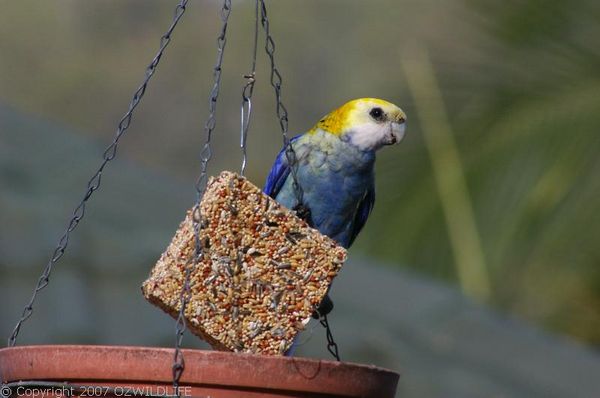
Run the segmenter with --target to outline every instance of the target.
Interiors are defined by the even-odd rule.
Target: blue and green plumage
[[[312,226],[333,239],[346,248],[350,246],[364,225],[374,204],[375,199],[374,182],[374,174],[375,150],[360,150],[350,142],[330,133],[319,130],[298,136],[291,140],[297,159],[297,178],[303,192],[303,203],[310,211]],[[277,157],[269,175],[264,189],[266,193],[288,208],[294,208],[298,203],[288,162],[284,149]]]
[[[296,154],[297,162],[297,178],[303,192],[302,204],[310,210],[310,224],[324,234],[335,240],[341,245],[347,248],[352,244],[365,223],[373,207],[375,199],[374,182],[375,152],[384,146],[400,142],[404,136],[405,114],[400,108],[389,102],[374,98],[361,98],[347,103],[322,118],[309,132],[291,139],[291,144]],[[293,209],[298,204],[285,148],[278,155],[269,175],[264,190],[269,195],[288,208]]]
[[[290,141],[296,156],[297,181],[302,190],[302,205],[310,211],[309,223],[323,234],[330,237],[346,248],[350,247],[365,224],[375,202],[374,175],[375,152],[383,146],[398,143],[404,136],[405,115],[399,107],[386,101],[370,98],[350,101],[321,119],[314,128],[302,135],[295,137]],[[295,191],[288,158],[284,147],[279,153],[269,174],[263,191],[288,208],[293,210],[298,204],[298,197]],[[333,307],[332,302],[326,297],[317,310],[317,316],[326,315]],[[286,355],[293,355],[296,347],[295,343]]]

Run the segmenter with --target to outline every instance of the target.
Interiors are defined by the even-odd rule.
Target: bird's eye
[[[376,108],[371,109],[370,113],[369,113],[372,118],[377,121],[380,121],[384,119],[384,113],[382,109],[378,107],[374,107]]]

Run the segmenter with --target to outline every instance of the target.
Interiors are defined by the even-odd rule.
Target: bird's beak
[[[390,122],[390,130],[386,140],[385,145],[389,145],[398,144],[404,138],[405,132],[405,121],[399,122]]]

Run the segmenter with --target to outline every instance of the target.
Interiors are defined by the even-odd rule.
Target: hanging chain
[[[297,170],[297,156],[288,136],[288,112],[282,101],[281,96],[282,77],[275,64],[274,54],[275,52],[275,44],[270,32],[270,26],[267,14],[266,6],[264,0],[259,0],[261,7],[261,23],[265,32],[266,38],[265,50],[270,60],[271,70],[270,83],[274,89],[276,101],[276,112],[281,129],[287,162],[290,166],[291,174],[293,181],[292,185],[297,199],[297,204],[294,209],[299,217],[309,221],[310,217],[309,209],[304,206],[303,201],[303,190],[298,181]]]
[[[214,84],[209,97],[209,116],[205,125],[206,140],[200,155],[201,170],[200,175],[195,185],[196,191],[196,202],[193,209],[192,218],[195,241],[195,256],[186,265],[183,285],[180,297],[181,306],[176,323],[176,337],[174,358],[172,367],[174,395],[180,397],[179,385],[181,377],[185,369],[185,363],[181,347],[184,333],[186,328],[185,317],[185,310],[191,294],[190,281],[192,270],[199,262],[203,254],[199,233],[201,225],[201,215],[200,204],[206,188],[208,178],[207,167],[212,156],[211,141],[212,135],[216,125],[216,118],[217,102],[220,89],[223,59],[225,47],[227,41],[226,36],[229,16],[231,12],[231,0],[224,0],[220,13],[222,24],[220,33],[217,39],[217,59],[213,71]]]
[[[338,346],[334,339],[328,322],[327,315],[320,315],[319,321],[322,326],[326,329],[327,348],[331,355],[335,357],[337,361],[341,361],[339,354]]]
[[[86,191],[82,199],[74,210],[72,216],[65,231],[59,240],[57,246],[42,273],[34,290],[29,302],[24,308],[21,316],[8,341],[8,346],[14,346],[22,325],[33,314],[33,306],[39,291],[43,289],[49,284],[49,280],[53,267],[64,254],[68,246],[70,235],[76,228],[85,215],[86,204],[96,190],[100,188],[102,175],[106,166],[116,157],[119,141],[129,127],[135,110],[145,93],[148,84],[156,70],[164,51],[171,41],[171,35],[185,11],[188,0],[181,0],[175,9],[173,20],[165,34],[161,37],[159,49],[151,62],[147,67],[142,83],[135,92],[130,102],[128,110],[118,124],[117,130],[111,144],[107,147],[102,156],[103,160],[100,166],[88,182]]]
[[[242,151],[242,162],[240,174],[244,176],[245,171],[247,164],[247,138],[252,109],[252,104],[251,100],[256,79],[256,66],[258,42],[259,14],[259,0],[256,0],[255,5],[255,15],[254,38],[253,45],[252,68],[251,73],[243,76],[247,80],[242,90],[241,121],[240,143],[240,147]]]
[[[270,82],[275,91],[276,103],[276,111],[279,121],[284,143],[286,159],[290,167],[290,173],[293,180],[292,184],[297,200],[297,204],[294,209],[299,217],[311,224],[311,220],[310,209],[304,204],[303,197],[304,192],[298,181],[297,169],[298,167],[298,161],[297,156],[288,136],[288,113],[286,108],[282,102],[281,95],[282,77],[275,64],[274,54],[275,52],[275,44],[270,32],[270,28],[265,1],[259,0],[261,7],[261,21],[266,37],[266,41],[265,50],[270,60],[271,70],[271,75]],[[322,326],[325,327],[328,344],[327,349],[339,362],[340,360],[337,344],[334,339],[326,315],[319,314],[319,320]]]

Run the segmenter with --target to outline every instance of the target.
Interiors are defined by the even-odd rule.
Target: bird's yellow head
[[[390,145],[400,142],[404,136],[406,115],[399,107],[387,101],[374,98],[361,98],[350,101],[322,118],[309,133],[315,133],[320,130],[337,136],[353,144],[363,150],[376,150],[385,145]]]

